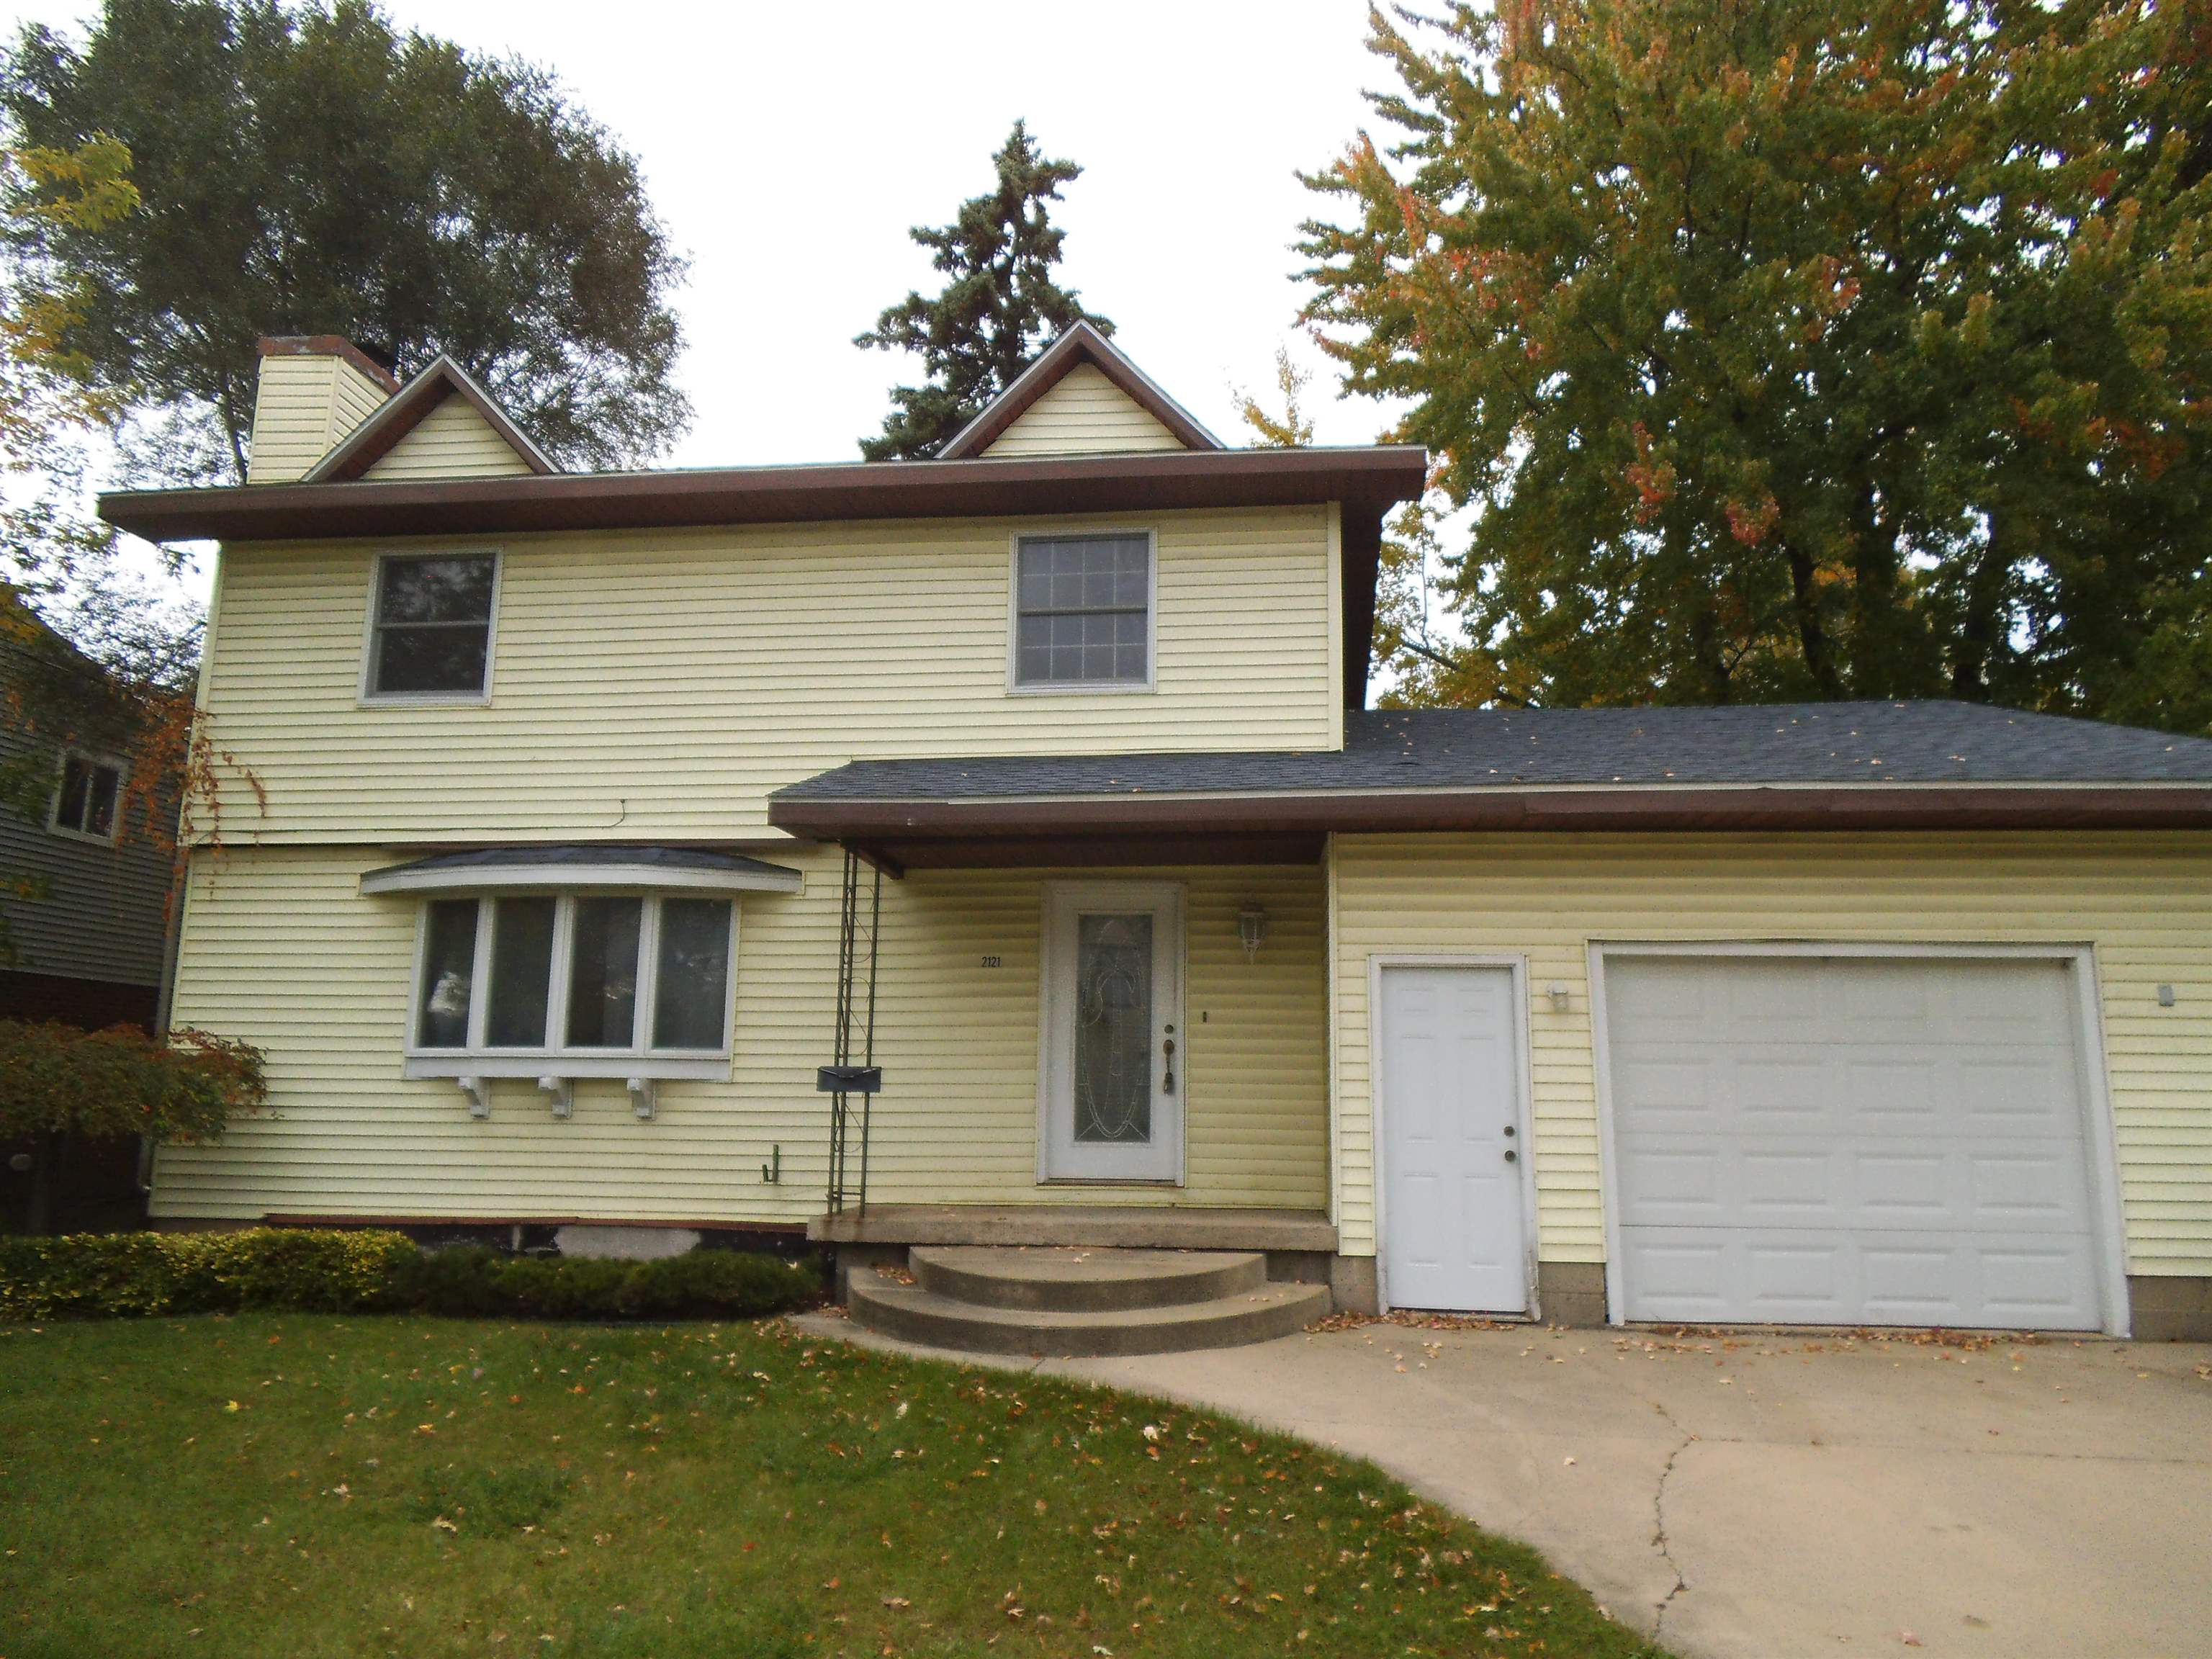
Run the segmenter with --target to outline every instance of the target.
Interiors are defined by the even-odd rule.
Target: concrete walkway
[[[2046,1340],[1976,1348],[1800,1336],[1667,1339],[1607,1332],[1423,1329],[1376,1324],[1234,1349],[1144,1358],[1001,1362],[1197,1402],[1370,1458],[1433,1500],[1534,1546],[1613,1612],[1692,1659],[1756,1659],[1918,1650],[1995,1659],[2142,1659],[2212,1654],[2212,1346]],[[825,1316],[811,1323],[877,1346],[899,1347]]]

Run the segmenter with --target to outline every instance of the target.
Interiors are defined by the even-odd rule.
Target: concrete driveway
[[[1431,1499],[1538,1547],[1613,1612],[1692,1659],[1764,1659],[1909,1650],[2014,1659],[2212,1655],[2212,1346],[2057,1340],[1968,1346],[1790,1335],[1688,1338],[1535,1328],[1431,1330],[1379,1323],[1242,1348],[1143,1358],[1028,1362],[1026,1368],[1158,1394],[1231,1413],[1372,1459]],[[896,1347],[827,1317],[819,1323],[878,1346]]]

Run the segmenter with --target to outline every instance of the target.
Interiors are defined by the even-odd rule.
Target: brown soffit
[[[331,334],[260,337],[257,344],[259,356],[333,356],[340,357],[381,386],[388,394],[398,392],[400,383],[392,371],[345,337]]]
[[[442,355],[367,419],[307,472],[301,483],[313,485],[356,482],[450,397],[458,396],[470,403],[537,476],[550,476],[560,470],[459,366]]]
[[[1100,369],[1112,383],[1167,428],[1188,450],[1219,451],[1224,446],[1091,324],[1079,321],[1060,336],[1005,391],[941,447],[935,459],[947,461],[975,459],[1076,366],[1087,362]]]
[[[916,868],[1085,868],[1191,866],[1311,866],[1322,862],[1327,836],[1318,832],[1209,832],[1185,830],[1169,833],[1091,835],[1073,833],[999,836],[848,837],[847,842],[860,856],[896,878]]]
[[[1390,506],[1419,495],[1425,477],[1425,452],[1415,446],[1156,453],[993,460],[854,464],[333,483],[318,483],[117,492],[100,496],[100,515],[118,528],[156,542],[212,539],[236,542],[942,517],[980,517],[1103,511],[1345,502],[1348,529],[1353,512],[1376,523]]]
[[[1447,831],[1858,830],[2002,829],[2212,829],[2212,786],[1957,787],[1933,786],[1860,788],[1802,787],[1542,789],[1200,796],[1131,796],[949,801],[770,800],[769,823],[788,833],[821,841],[846,841],[905,850],[914,863],[921,843],[1198,835],[1293,836],[1328,832]]]

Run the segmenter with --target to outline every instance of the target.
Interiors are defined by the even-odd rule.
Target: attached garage
[[[2125,1327],[2111,1133],[2083,954],[1714,947],[1599,947],[1595,951],[1600,1100],[1608,1198],[1609,1304],[1628,1321],[2085,1329]]]

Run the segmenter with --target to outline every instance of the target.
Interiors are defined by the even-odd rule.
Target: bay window
[[[671,894],[505,893],[429,899],[423,906],[409,1074],[419,1076],[526,1073],[714,1075],[728,1052],[734,907],[732,899]]]

